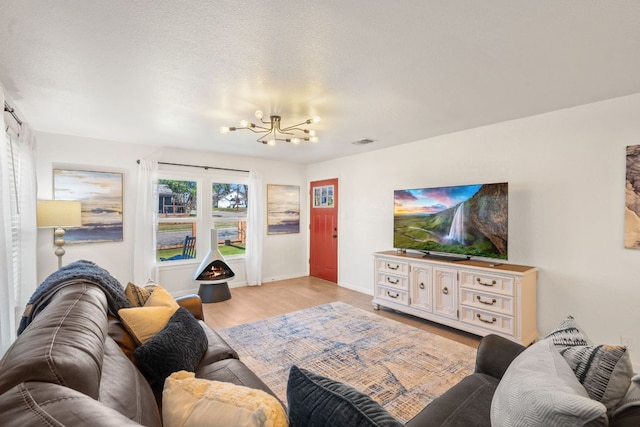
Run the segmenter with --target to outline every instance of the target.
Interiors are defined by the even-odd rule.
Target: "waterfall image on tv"
[[[508,227],[508,183],[484,184],[400,190],[394,191],[394,248],[415,250],[427,253],[461,255],[465,257],[474,257],[507,259]]]

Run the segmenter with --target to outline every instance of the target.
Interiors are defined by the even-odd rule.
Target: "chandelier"
[[[302,126],[319,122],[320,118],[316,117],[306,120],[300,123],[282,128],[281,125],[281,116],[277,115],[271,115],[269,120],[264,120],[264,116],[262,111],[259,110],[255,112],[255,116],[264,126],[243,120],[239,127],[221,127],[222,134],[241,129],[246,129],[263,135],[256,140],[262,144],[275,145],[277,141],[289,142],[294,144],[298,144],[302,141],[319,142],[315,130],[300,127]]]

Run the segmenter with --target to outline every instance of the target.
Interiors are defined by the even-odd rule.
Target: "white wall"
[[[301,185],[301,216],[308,218],[306,189],[310,181],[336,177],[340,179],[339,285],[373,294],[373,252],[392,248],[393,190],[413,187],[508,181],[510,188],[509,262],[538,267],[538,329],[544,335],[568,314],[574,315],[595,342],[619,343],[621,336],[628,337],[632,346],[631,354],[637,367],[640,363],[640,335],[636,329],[640,316],[636,306],[640,300],[640,251],[623,249],[625,146],[640,144],[640,94],[456,133],[359,155],[307,166],[183,150],[158,150],[152,147],[49,134],[38,134],[38,177],[40,198],[50,198],[52,166],[66,166],[123,172],[125,176],[125,241],[120,243],[68,245],[64,263],[83,258],[93,260],[107,269],[122,282],[130,280],[133,271],[131,242],[137,159],[152,156],[159,160],[261,170],[265,184]],[[308,272],[308,235],[306,226],[302,225],[300,235],[265,236],[264,280],[303,276]],[[39,230],[38,272],[40,281],[57,267],[49,232]],[[173,293],[187,292],[180,284]]]
[[[259,171],[262,175],[265,193],[267,184],[280,184],[297,185],[301,187],[301,217],[306,217],[305,167],[301,165],[214,153],[172,149],[160,149],[150,146],[103,141],[64,135],[37,133],[38,199],[52,199],[52,170],[58,166],[86,170],[122,172],[124,191],[124,242],[115,242],[65,245],[66,253],[63,259],[64,265],[79,259],[91,260],[106,269],[124,285],[133,278],[133,230],[136,201],[137,167],[136,159],[147,158],[168,162],[213,166]],[[264,235],[263,281],[270,281],[307,275],[306,252],[300,249],[306,247],[307,227],[301,226],[299,234]],[[176,296],[197,291],[198,286],[190,279],[200,260],[190,262],[179,262],[161,269],[159,282]],[[57,268],[57,259],[54,254],[52,230],[43,229],[38,231],[38,277],[39,283]],[[230,283],[231,287],[245,284],[244,263],[234,260],[229,263],[236,273],[236,279]],[[186,173],[193,173],[202,169],[179,168]],[[205,251],[198,251],[200,258],[205,255]],[[32,290],[27,289],[25,294],[30,295]]]
[[[527,118],[506,122],[331,161],[310,165],[307,172],[308,181],[336,177],[340,178],[339,251],[339,284],[373,294],[373,252],[392,249],[393,190],[418,187],[508,181],[510,193],[509,262],[538,267],[538,329],[543,334],[549,333],[566,315],[573,315],[594,341],[619,344],[622,336],[629,337],[632,345],[631,355],[637,366],[640,359],[640,309],[640,251],[624,249],[623,234],[625,183],[625,146],[640,144],[640,94]]]

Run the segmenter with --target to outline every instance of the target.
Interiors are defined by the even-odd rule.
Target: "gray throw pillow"
[[[507,369],[496,390],[491,405],[491,424],[505,427],[514,426],[543,427],[552,426],[608,426],[607,410],[603,404],[589,398],[585,389],[579,382],[566,361],[559,353],[551,339],[545,339],[531,346],[518,356]]]

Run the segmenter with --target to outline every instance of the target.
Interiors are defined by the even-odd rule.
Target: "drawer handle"
[[[497,301],[495,298],[490,301],[484,300],[480,297],[482,296],[477,296],[477,299],[480,303],[488,305],[492,305],[496,303]]]
[[[476,280],[478,283],[479,284],[485,286],[493,286],[497,284],[496,280],[492,280],[491,283],[485,282],[482,281],[481,278],[477,277]]]
[[[425,286],[423,282],[422,281],[419,285],[420,290],[421,289],[425,289]]]
[[[442,293],[446,295],[450,292],[449,291],[447,287],[445,287],[442,289]]]
[[[388,276],[386,279],[388,283],[393,284],[394,284],[394,285],[399,283],[400,279],[396,279],[395,281],[391,280]]]
[[[388,297],[396,299],[399,298],[400,294],[398,293],[397,293],[394,295],[393,295],[388,291],[386,291],[386,293]]]
[[[398,270],[400,266],[401,265],[395,265],[395,267],[391,266],[388,262],[387,264],[387,268],[391,270]]]
[[[492,324],[496,322],[498,320],[495,317],[490,320],[483,319],[480,314],[478,314],[476,315],[479,320],[485,323]]]

